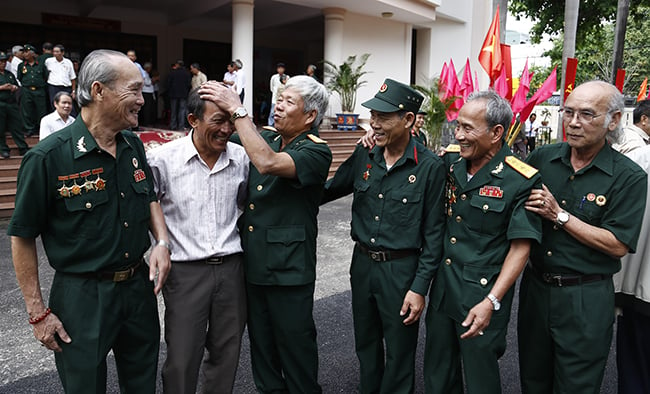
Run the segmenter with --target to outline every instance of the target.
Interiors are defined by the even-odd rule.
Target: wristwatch
[[[501,305],[500,301],[494,295],[490,293],[485,297],[487,298],[492,302],[494,311],[498,311],[500,309]]]
[[[242,118],[248,116],[248,114],[246,108],[242,107],[238,107],[233,113],[231,117],[231,121],[233,122],[237,119]]]
[[[166,248],[167,248],[171,255],[171,246],[167,241],[160,239],[153,245],[156,246],[162,246]]]
[[[563,210],[557,214],[556,221],[557,224],[562,227],[565,224],[569,221],[570,217],[569,213]]]

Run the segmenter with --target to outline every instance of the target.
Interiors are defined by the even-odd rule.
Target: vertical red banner
[[[500,44],[501,49],[501,53],[503,64],[502,68],[505,67],[506,82],[508,87],[507,94],[505,98],[510,101],[512,99],[513,95],[512,67],[511,54],[511,49],[510,45],[504,44]]]
[[[621,68],[617,69],[616,80],[615,85],[622,94],[623,92],[624,80],[626,72],[625,69],[619,69]]]
[[[563,100],[563,104],[569,95],[573,90],[575,86],[575,82],[577,70],[577,66],[578,62],[577,58],[567,58],[565,74],[565,82]],[[566,133],[564,128],[564,124],[562,124],[563,141],[566,141]]]

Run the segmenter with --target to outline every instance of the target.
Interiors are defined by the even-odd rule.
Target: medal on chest
[[[366,182],[370,176],[370,170],[372,167],[372,165],[371,164],[367,164],[367,168],[365,172],[363,173],[362,177]]]
[[[457,202],[456,193],[456,187],[454,178],[450,175],[447,175],[446,189],[445,194],[445,202],[447,215],[450,217],[453,215],[453,205]]]

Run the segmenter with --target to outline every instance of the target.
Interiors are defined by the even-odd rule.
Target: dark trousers
[[[316,341],[316,330],[312,315],[313,311],[313,303],[314,283],[300,286],[266,286],[247,283],[248,307],[248,329],[251,351],[251,361],[254,380],[259,393],[282,393],[301,394],[322,393],[321,387],[318,383],[318,349]]]
[[[442,394],[463,394],[463,373],[468,393],[488,393],[493,394],[501,392],[501,386],[498,359],[505,353],[507,328],[494,328],[489,327],[484,331],[484,335],[468,339],[460,339],[461,335],[469,329],[452,319],[446,314],[438,311],[429,304],[426,316],[426,323],[427,331],[424,362],[425,392],[429,394],[437,393]]]
[[[527,137],[527,141],[528,153],[532,153],[535,148],[536,144],[536,137],[532,136],[531,137]]]
[[[38,134],[40,122],[41,118],[47,114],[46,98],[47,94],[44,88],[37,88],[33,90],[28,87],[23,87],[20,102],[21,113],[23,121],[24,130],[29,134]]]
[[[26,144],[22,130],[22,122],[20,117],[19,108],[15,102],[11,103],[0,102],[0,151],[5,152],[9,152],[10,150],[6,142],[6,136],[7,132],[10,132],[13,139],[20,151],[21,156],[28,150],[28,145]]]
[[[58,373],[66,393],[106,393],[106,358],[111,348],[113,351],[122,393],[155,393],[160,335],[157,301],[153,291],[153,283],[148,280],[148,268],[144,264],[133,277],[123,282],[101,281],[56,273],[53,282],[50,295],[50,308],[59,318],[73,341],[68,344],[58,341],[64,351],[54,354]]]
[[[609,352],[613,332],[614,314],[614,291],[611,279],[573,286],[553,287],[543,282],[526,269],[521,283],[518,324],[519,358],[522,390],[524,394],[546,394],[550,393],[595,394],[599,393]]]
[[[171,111],[170,130],[182,130],[185,126],[187,115],[187,105],[186,98],[171,98]]]
[[[163,391],[167,393],[195,393],[202,361],[202,387],[204,393],[231,393],[239,360],[241,341],[246,321],[246,299],[242,255],[227,256],[222,264],[207,264],[203,262],[174,262],[163,291],[165,303],[165,339],[167,346],[167,356],[162,369]],[[204,359],[204,352],[207,348],[207,354]]]
[[[626,308],[623,311],[623,315],[618,317],[616,349],[618,376],[618,390],[619,394],[645,394],[650,393],[650,316],[645,315],[637,312],[632,309]]]
[[[415,360],[419,324],[415,323],[407,326],[402,323],[406,316],[399,316],[404,298],[410,287],[417,269],[418,257],[414,256],[382,262],[375,262],[355,246],[350,272],[353,317],[356,353],[360,364],[360,381],[359,390],[360,394],[373,393],[382,393],[391,394],[414,392]]]
[[[156,114],[157,113],[156,106],[157,103],[155,99],[154,93],[143,93],[144,103],[139,113],[139,126],[153,126],[157,117]]]

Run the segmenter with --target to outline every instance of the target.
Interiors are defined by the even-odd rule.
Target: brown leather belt
[[[420,250],[416,249],[392,250],[372,250],[368,248],[364,245],[359,242],[356,243],[361,252],[366,255],[374,261],[379,262],[384,262],[397,259],[403,258],[420,254]]]
[[[605,280],[611,278],[611,275],[598,274],[576,275],[564,274],[560,274],[541,272],[530,264],[528,264],[528,271],[541,281],[554,287],[559,287],[572,286],[590,283]]]
[[[136,263],[122,270],[118,271],[88,272],[90,273],[64,273],[67,275],[75,276],[90,279],[100,280],[104,280],[116,282],[120,282],[125,281],[133,277],[136,273],[138,269],[144,263],[142,259]]]

